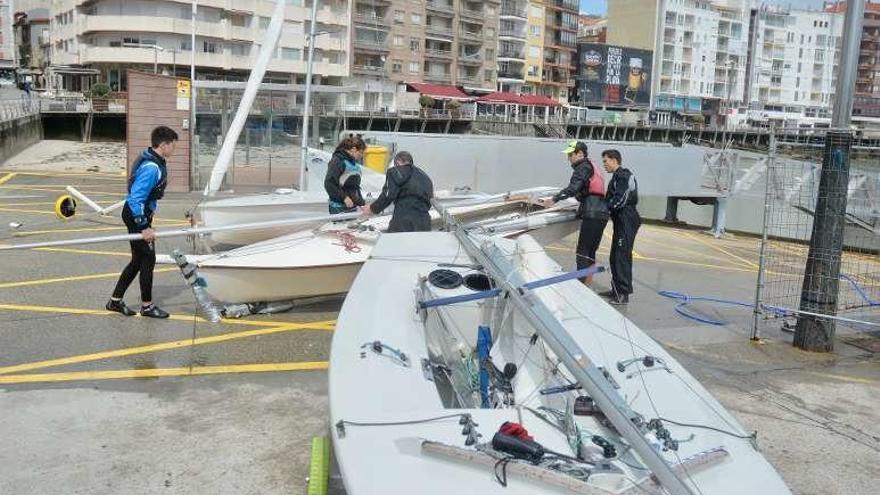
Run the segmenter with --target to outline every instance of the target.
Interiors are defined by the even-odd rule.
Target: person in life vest
[[[569,184],[551,199],[542,201],[545,207],[550,207],[555,203],[570,197],[576,198],[580,203],[577,216],[582,220],[576,249],[576,266],[578,270],[590,267],[596,263],[596,253],[601,241],[603,233],[609,218],[609,213],[604,199],[605,191],[603,174],[593,164],[588,157],[588,146],[582,141],[571,141],[563,151],[567,156],[572,172]],[[581,281],[588,285],[592,282],[592,277],[584,277]]]
[[[124,294],[137,275],[139,275],[142,305],[139,312],[143,316],[154,318],[168,318],[169,314],[154,304],[152,300],[153,273],[156,259],[155,250],[155,234],[151,224],[153,216],[157,209],[158,201],[163,198],[168,179],[166,161],[174,152],[178,136],[174,130],[161,125],[153,130],[151,136],[151,147],[143,151],[133,164],[128,183],[128,194],[122,212],[122,218],[129,233],[141,233],[142,239],[130,241],[131,260],[121,273],[112,295],[106,306],[106,310],[120,313],[126,316],[133,316],[135,312],[126,306],[123,300]]]
[[[609,298],[610,304],[623,305],[628,303],[629,295],[633,293],[632,274],[632,253],[636,235],[641,223],[641,219],[636,207],[638,203],[638,186],[634,175],[630,170],[622,167],[622,157],[618,150],[610,149],[602,152],[603,165],[606,171],[613,174],[609,184],[605,200],[610,212],[614,229],[611,250],[610,261],[612,276],[612,289],[599,295]]]
[[[324,187],[329,199],[329,213],[334,214],[354,212],[361,206],[366,205],[361,192],[361,167],[359,163],[363,158],[366,146],[362,138],[358,136],[349,136],[339,143],[329,162],[324,182]]]
[[[429,176],[422,170],[414,165],[414,160],[410,152],[402,151],[395,155],[393,160],[394,166],[386,170],[386,180],[380,195],[375,201],[362,209],[362,217],[368,217],[379,214],[393,203],[395,208],[388,229],[388,233],[431,231],[431,221],[429,213],[433,196],[433,184]]]

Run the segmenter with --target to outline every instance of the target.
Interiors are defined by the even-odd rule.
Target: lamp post
[[[299,180],[300,184],[300,190],[305,190],[307,186],[307,180],[308,169],[307,165],[308,151],[309,126],[311,95],[311,84],[313,73],[314,49],[314,42],[316,34],[316,21],[318,0],[312,0],[312,6],[310,18],[310,32],[307,38],[309,45],[305,90],[303,114],[303,133],[301,141],[301,153],[300,176]]]

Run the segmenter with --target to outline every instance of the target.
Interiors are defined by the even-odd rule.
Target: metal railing
[[[32,115],[35,115],[39,113],[39,104],[33,99],[24,98],[19,100],[0,100],[0,122],[8,121]]]

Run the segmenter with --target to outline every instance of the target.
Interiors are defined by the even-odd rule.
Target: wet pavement
[[[326,370],[333,325],[342,300],[332,300],[281,314],[211,324],[196,317],[193,297],[176,267],[157,267],[154,300],[175,316],[166,322],[106,313],[102,308],[128,255],[127,245],[119,242],[0,253],[0,432],[0,493],[304,493],[311,437],[328,431]],[[693,305],[702,315],[729,323],[716,327],[685,319],[674,311],[675,301],[658,295],[663,290],[749,302],[754,299],[758,240],[750,237],[711,238],[696,230],[644,225],[637,240],[635,262],[636,293],[625,313],[669,350],[750,429],[758,430],[760,447],[798,494],[871,493],[880,474],[880,393],[880,365],[871,336],[842,327],[834,355],[802,353],[790,347],[791,335],[780,331],[780,321],[761,322],[761,343],[750,342],[752,314],[748,308],[703,304]],[[0,244],[125,233],[117,216],[58,222],[52,210],[65,185],[73,185],[106,206],[120,200],[124,189],[124,176],[108,173],[39,173],[0,170]],[[196,195],[170,195],[161,204],[157,226],[168,229],[188,225],[183,213],[197,201]],[[550,247],[549,252],[566,265],[571,265],[573,237]],[[188,247],[185,239],[159,242],[159,252]],[[125,298],[131,306],[138,302],[136,282]],[[599,259],[606,262],[610,237],[604,240]],[[595,288],[604,291],[608,280],[597,276]],[[6,229],[10,222],[24,223],[16,230]]]

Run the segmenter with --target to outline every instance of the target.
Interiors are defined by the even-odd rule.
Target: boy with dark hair
[[[431,221],[429,213],[433,196],[433,184],[429,176],[419,168],[414,165],[414,160],[410,152],[402,151],[395,155],[393,160],[394,166],[387,170],[385,184],[379,197],[372,203],[362,208],[362,217],[368,217],[379,214],[389,206],[394,203],[394,209],[387,233],[401,232],[419,232],[431,230]]]
[[[168,176],[166,161],[174,152],[178,136],[176,132],[168,127],[161,126],[154,129],[151,134],[151,147],[145,150],[134,162],[128,184],[128,195],[121,215],[129,233],[140,233],[143,239],[130,241],[132,258],[121,274],[111,297],[105,306],[107,310],[120,313],[126,316],[133,316],[136,312],[127,307],[122,299],[127,289],[139,273],[142,304],[140,310],[142,316],[154,318],[168,318],[169,314],[152,303],[152,280],[156,257],[154,244],[155,234],[150,223],[157,208],[158,200],[162,199],[167,184]]]
[[[613,235],[610,259],[612,278],[612,290],[599,294],[610,299],[610,304],[623,305],[628,303],[629,295],[633,293],[632,278],[632,253],[635,237],[641,222],[636,206],[638,202],[638,189],[636,179],[630,170],[622,167],[622,158],[620,152],[614,148],[602,152],[602,159],[605,170],[612,174],[605,197],[613,225]]]

